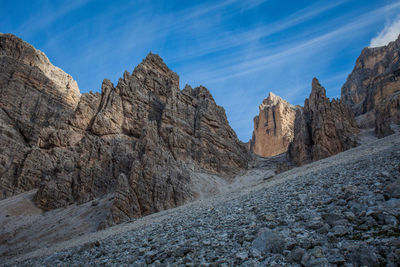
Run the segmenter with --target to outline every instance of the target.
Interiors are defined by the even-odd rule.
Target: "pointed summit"
[[[351,148],[357,146],[357,136],[358,130],[355,123],[354,116],[348,106],[339,101],[334,100],[330,101],[326,96],[326,90],[315,77],[312,82],[312,90],[308,99],[305,100],[303,111],[297,113],[294,125],[294,138],[289,147],[289,155],[292,161],[299,165],[331,156]]]
[[[179,90],[179,77],[176,73],[169,69],[160,56],[151,52],[148,54],[142,61],[133,71],[132,75],[139,79],[140,81],[145,82],[145,79],[148,79],[148,81],[153,80],[163,81],[167,85],[171,86]]]
[[[278,96],[271,92],[269,92],[268,96],[265,100],[264,98],[263,104],[277,104],[278,102],[283,100],[282,98]]]
[[[262,110],[268,107],[270,107],[278,105],[280,103],[282,103],[284,105],[286,105],[294,107],[294,106],[289,103],[285,100],[283,99],[279,96],[274,94],[275,93],[269,92],[268,97],[264,99],[262,103],[259,107],[260,110]]]
[[[312,81],[312,90],[311,95],[313,94],[315,95],[322,96],[326,97],[326,91],[324,87],[320,84],[319,80],[315,77],[314,77]]]

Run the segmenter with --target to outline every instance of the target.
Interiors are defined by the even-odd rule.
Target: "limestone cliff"
[[[327,98],[325,88],[321,86],[318,80],[315,77],[312,82],[312,91],[308,99],[305,99],[304,108],[297,110],[294,129],[294,138],[289,147],[289,157],[298,165],[300,165],[331,156],[338,153],[356,146],[358,129],[352,112],[347,105],[338,100],[333,99],[332,102]]]
[[[0,88],[2,95],[0,106],[0,160],[0,199],[34,188],[39,188],[35,198],[36,205],[44,209],[53,209],[74,203],[82,203],[107,195],[113,203],[108,216],[102,223],[102,227],[176,206],[196,198],[198,194],[192,188],[192,172],[205,172],[227,177],[246,170],[249,154],[229,125],[223,108],[217,105],[208,90],[201,86],[193,89],[188,85],[181,91],[179,87],[179,77],[167,67],[159,56],[150,53],[132,73],[125,72],[115,87],[108,79],[103,81],[101,93],[89,93],[80,95],[77,85],[69,75],[52,66],[45,55],[13,35],[0,35]]]
[[[263,157],[268,157],[277,155],[286,152],[289,144],[293,139],[293,132],[295,116],[297,108],[273,93],[269,93],[269,95],[259,107],[259,115],[254,118],[254,129],[252,137],[250,141],[250,150],[256,154]]]
[[[350,106],[357,117],[357,121],[360,127],[367,128],[376,126],[376,133],[381,137],[391,132],[390,127],[390,123],[400,123],[400,108],[398,104],[400,91],[400,60],[399,56],[400,50],[400,35],[397,40],[385,46],[373,48],[364,48],[357,60],[354,68],[352,72],[348,77],[346,83],[342,86],[341,97],[342,101]],[[375,119],[378,113],[380,117]]]
[[[35,157],[40,132],[43,127],[59,127],[66,122],[73,113],[75,108],[80,100],[80,94],[77,84],[72,77],[50,63],[46,56],[41,52],[15,36],[8,34],[0,34],[0,143],[0,199],[37,187],[39,182],[32,157]]]

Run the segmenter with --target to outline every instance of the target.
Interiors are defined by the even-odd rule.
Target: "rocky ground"
[[[328,158],[261,180],[257,184],[225,193],[218,196],[148,216],[131,223],[117,226],[103,231],[87,235],[15,258],[8,265],[36,266],[122,264],[143,265],[222,266],[240,265],[245,266],[277,266],[281,265],[298,266],[376,266],[397,266],[400,261],[400,133],[361,146]]]

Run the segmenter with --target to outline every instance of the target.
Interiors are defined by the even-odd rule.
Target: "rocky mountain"
[[[70,76],[51,64],[45,55],[30,45],[12,35],[0,34],[0,90],[1,94],[0,103],[0,145],[1,149],[0,158],[0,198],[4,198],[38,186],[39,180],[35,161],[38,154],[37,145],[39,141],[41,130],[45,127],[60,128],[73,114],[81,98],[77,84]]]
[[[312,82],[312,90],[309,98],[305,100],[304,108],[297,110],[294,126],[294,138],[289,147],[289,156],[297,165],[301,165],[307,163],[331,156],[356,146],[358,145],[357,138],[358,129],[352,111],[342,101],[334,99],[331,101],[326,96],[325,88],[321,86],[318,80],[315,77]]]
[[[286,101],[270,92],[259,107],[259,115],[254,118],[254,129],[252,137],[250,141],[250,150],[256,154],[263,157],[268,157],[277,155],[286,152],[290,143],[293,139],[293,132],[295,116],[297,108]]]
[[[180,205],[197,197],[193,177],[196,172],[203,172],[221,176],[226,179],[246,169],[249,157],[248,152],[229,125],[223,108],[217,105],[208,90],[203,87],[179,89],[179,77],[167,67],[159,56],[150,53],[131,73],[125,72],[115,87],[108,79],[103,81],[101,93],[80,94],[76,82],[67,74],[52,65],[44,54],[20,39],[10,34],[1,34],[0,39],[0,88],[1,94],[0,137],[0,197],[5,198],[38,187],[34,200],[38,207],[49,210],[75,203],[83,203],[97,198],[108,197],[112,207],[99,227],[103,227]]]
[[[400,50],[400,35],[397,40],[381,47],[363,49],[358,59],[352,72],[348,77],[346,82],[343,86],[341,92],[341,97],[342,101],[350,106],[355,114],[359,126],[363,128],[376,127],[376,133],[380,138],[391,133],[390,124],[395,123],[400,124],[400,60],[399,56]]]
[[[400,215],[400,134],[390,136],[325,159],[285,172],[234,193],[224,194],[140,219],[133,222],[110,228],[104,231],[90,232],[85,235],[47,247],[41,242],[37,242],[43,248],[30,253],[22,250],[12,258],[2,257],[0,244],[0,259],[8,266],[66,266],[85,265],[182,266],[187,265],[236,266],[398,266],[400,261],[399,223]],[[8,245],[4,250],[11,254],[17,246]]]

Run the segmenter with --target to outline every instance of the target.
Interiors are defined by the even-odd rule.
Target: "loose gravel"
[[[69,243],[64,243],[57,247],[22,256],[11,264],[26,266],[77,266],[100,265],[167,266],[331,266],[399,266],[400,258],[400,135],[396,134],[339,154],[333,157],[282,173],[251,187],[227,193],[143,218],[129,224],[118,226],[86,236]]]

